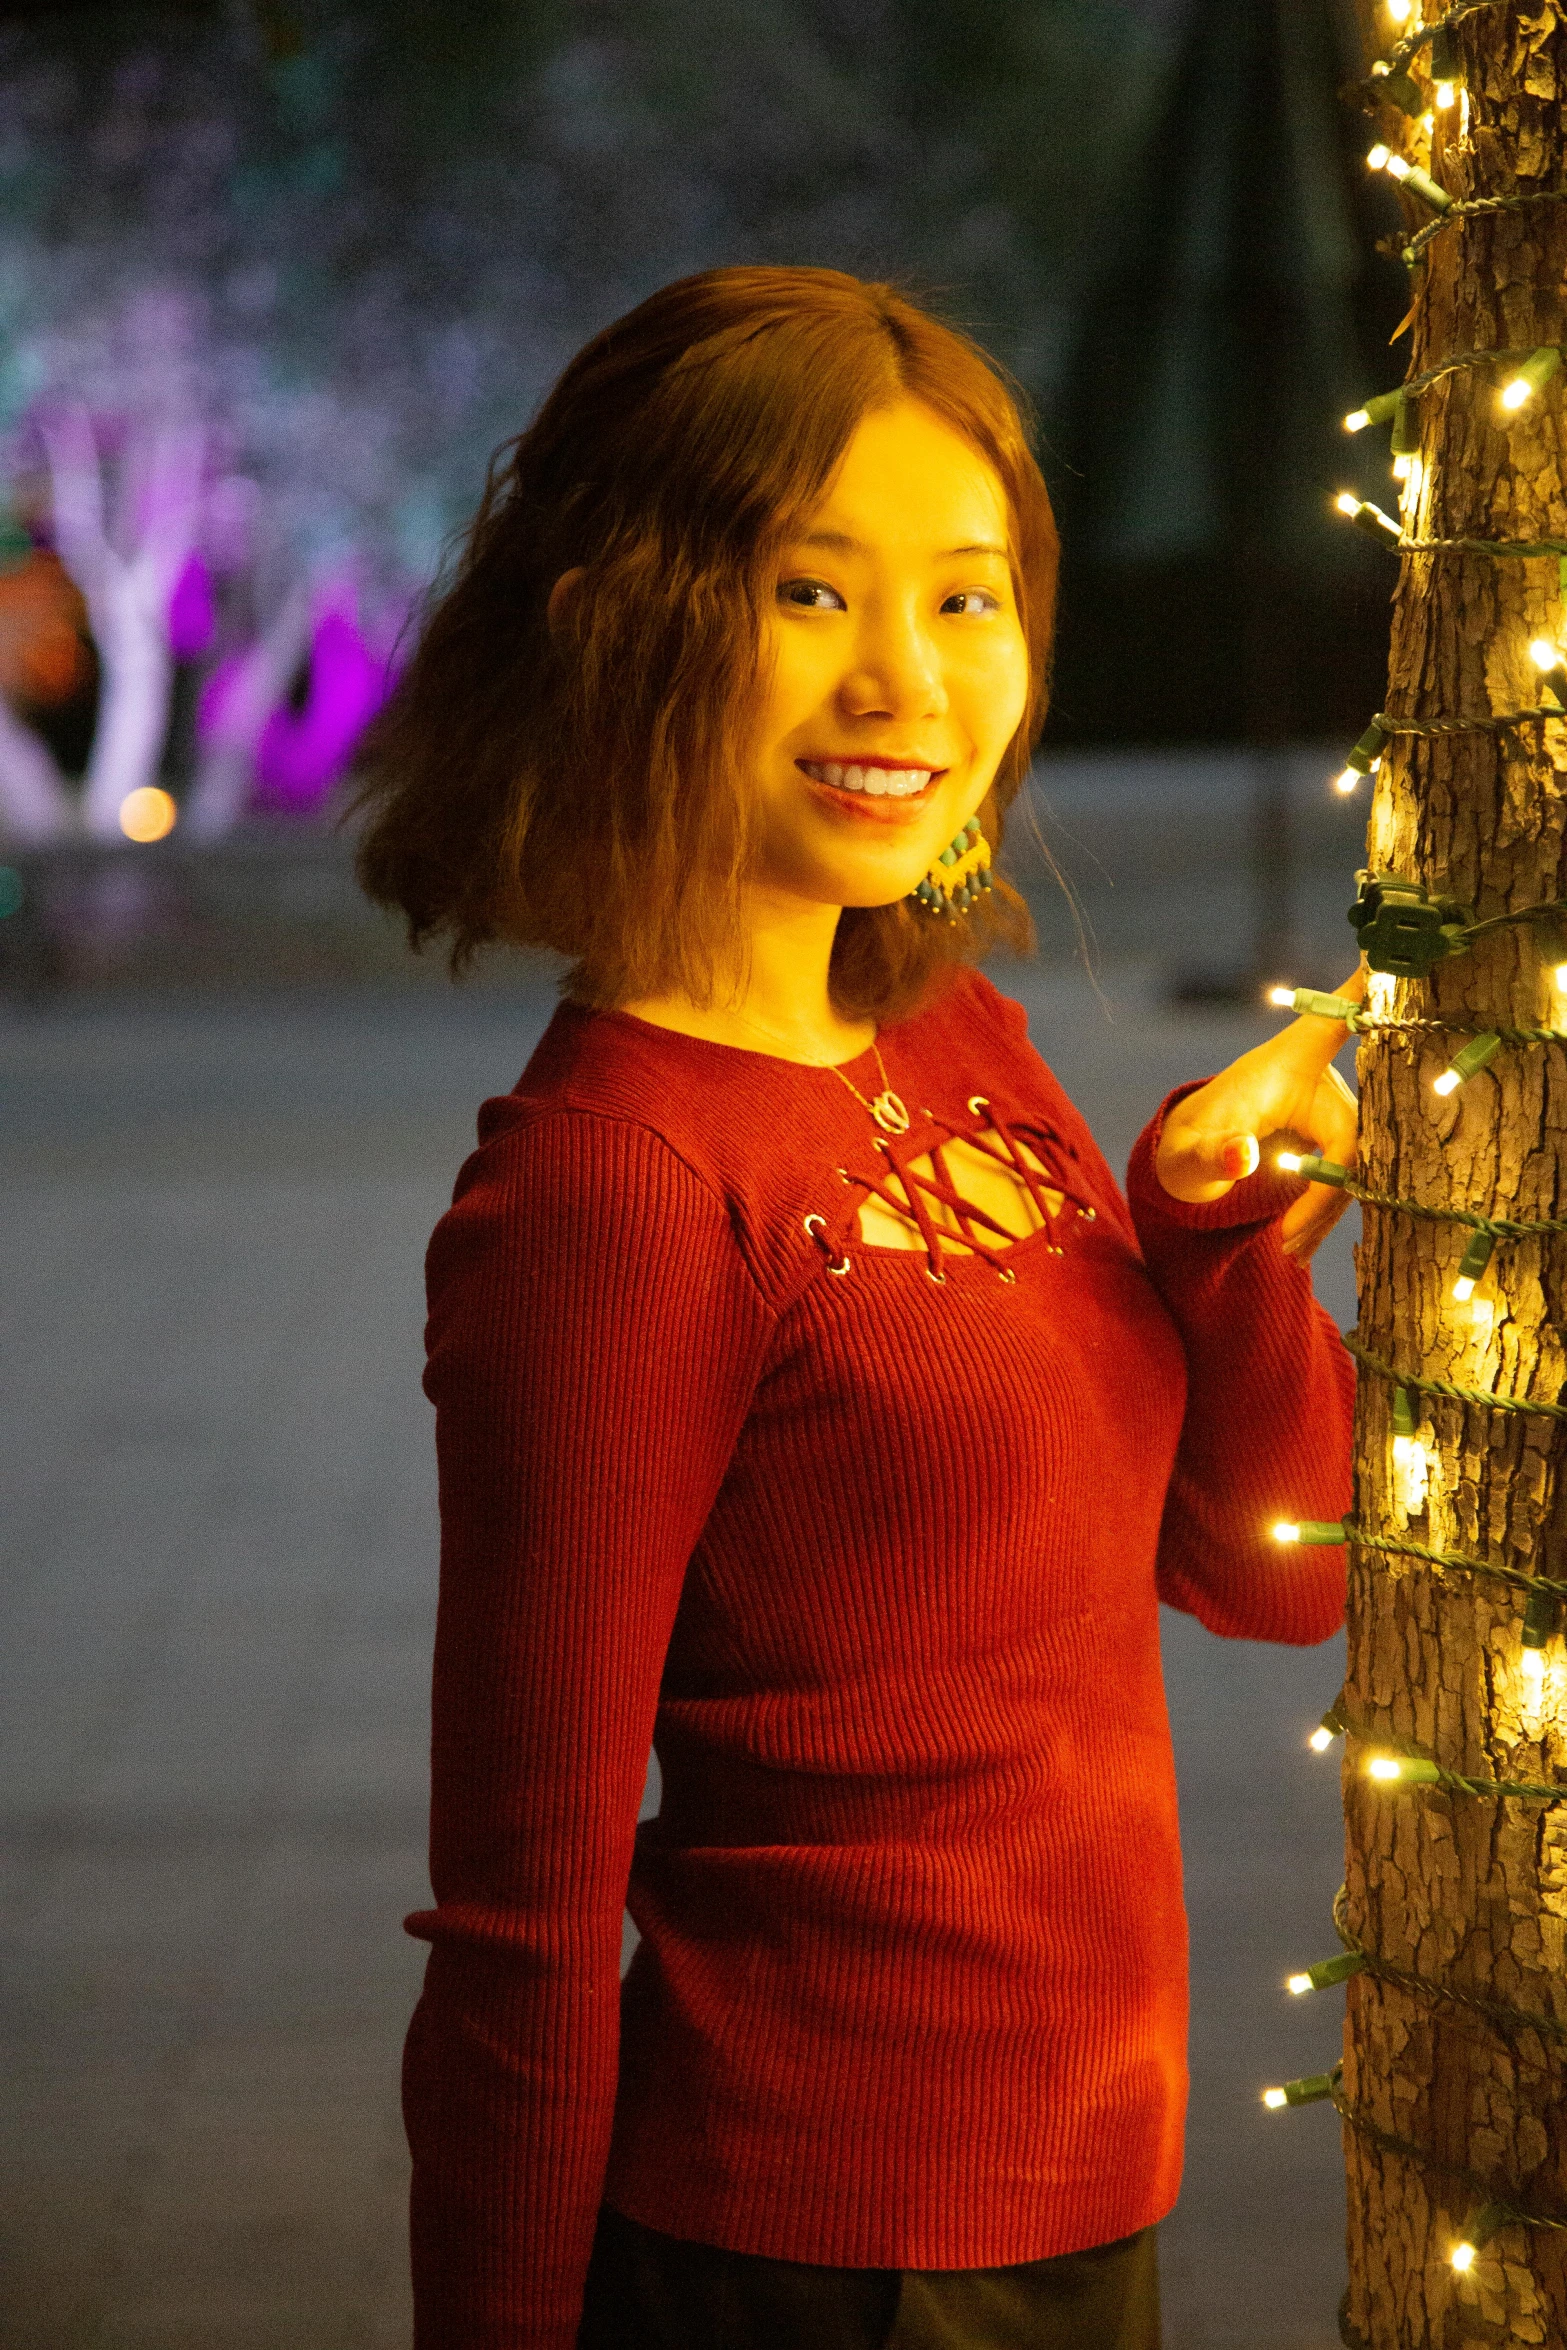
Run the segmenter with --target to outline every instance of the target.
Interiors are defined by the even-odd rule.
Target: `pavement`
[[[9,1341],[3,1361],[7,1551],[0,1653],[0,1852],[5,1874],[0,2043],[0,2343],[13,2350],[397,2350],[409,2345],[397,2059],[423,1956],[399,1923],[426,1895],[422,1838],[436,1542],[430,1414],[419,1390],[422,1253],[486,1096],[513,1083],[553,1000],[539,980],[467,992],[299,991],[252,997],[81,995],[0,1008],[0,1227]],[[1282,1975],[1330,1951],[1341,1842],[1335,1766],[1306,1754],[1303,1736],[1340,1685],[1340,1643],[1300,1652],[1218,1641],[1170,1615],[1165,1655],[1181,1773],[1195,1984],[1189,2180],[1163,2240],[1169,2350],[1332,2350],[1342,2273],[1342,2184],[1336,2125],[1325,2108],[1264,2114],[1259,2087],[1331,2063],[1340,2042],[1338,1995],[1287,2000]],[[1034,1033],[1116,1162],[1170,1084],[1214,1069],[1267,1032],[1266,1015],[1169,1013],[1154,963],[1109,961],[1097,982],[1059,959],[993,971],[1027,1005]],[[1348,1221],[1319,1258],[1319,1288],[1342,1323],[1353,1313]]]

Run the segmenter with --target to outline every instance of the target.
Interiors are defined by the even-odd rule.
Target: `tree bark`
[[[1532,2212],[1567,2218],[1567,2038],[1499,2020],[1371,1971],[1348,1982],[1343,2081],[1350,2285],[1340,2330],[1371,2350],[1478,2350],[1482,2344],[1567,2342],[1567,2235],[1509,2223],[1461,2275],[1450,2262],[1469,2216],[1493,2197]],[[1345,1739],[1346,1929],[1377,1959],[1477,1999],[1567,2021],[1567,1807],[1371,1782],[1366,1737]],[[1558,1633],[1531,1667],[1520,1642],[1525,1595],[1497,1580],[1351,1546],[1346,1718],[1379,1739],[1411,1742],[1450,1770],[1480,1778],[1567,1781],[1567,1659]],[[1462,1034],[1368,1035],[1360,1051],[1363,1183],[1397,1197],[1527,1219],[1567,1216],[1567,1050],[1510,1046],[1444,1102],[1431,1089]],[[1481,917],[1566,895],[1567,723],[1394,741],[1380,763],[1366,861],[1468,902]],[[1391,1384],[1363,1370],[1357,1424],[1356,1523],[1387,1535],[1567,1579],[1567,1424],[1418,1394],[1418,1456],[1394,1460]],[[1361,1339],[1385,1362],[1472,1389],[1556,1400],[1567,1377],[1567,1238],[1501,1241],[1469,1307],[1450,1294],[1466,1232],[1368,1205],[1357,1255]],[[1556,561],[1447,553],[1403,556],[1395,594],[1386,709],[1397,716],[1450,720],[1537,706],[1531,638],[1567,639]],[[1368,129],[1464,199],[1562,186],[1567,13],[1560,0],[1477,9],[1456,28],[1468,90],[1424,128],[1386,106]],[[1497,407],[1507,369],[1453,372],[1419,398],[1420,456],[1401,511],[1407,536],[1567,537],[1567,447],[1561,374],[1511,417]],[[1566,333],[1567,203],[1540,203],[1457,220],[1436,235],[1413,272],[1412,375],[1464,352],[1560,343]],[[1567,1003],[1551,982],[1567,939],[1522,923],[1501,929],[1421,979],[1377,982],[1375,1009],[1476,1025],[1567,1025]],[[1358,0],[1371,58],[1386,54],[1395,32],[1385,8]],[[1405,193],[1410,231],[1433,214]],[[1394,2152],[1373,2130],[1423,2151]]]

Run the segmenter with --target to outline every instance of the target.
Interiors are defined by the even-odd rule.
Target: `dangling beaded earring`
[[[913,899],[933,914],[945,914],[950,920],[967,913],[991,887],[991,848],[983,836],[978,818],[973,817],[911,894]]]

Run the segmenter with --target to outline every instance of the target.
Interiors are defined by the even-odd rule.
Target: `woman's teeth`
[[[800,761],[803,771],[812,778],[834,789],[865,792],[868,796],[914,796],[928,785],[934,771],[922,768],[898,770],[854,764],[843,765],[833,762],[816,763]]]

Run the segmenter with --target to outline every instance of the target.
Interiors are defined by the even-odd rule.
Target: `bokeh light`
[[[177,803],[169,793],[157,787],[141,787],[130,792],[121,802],[118,813],[120,829],[128,839],[140,843],[155,842],[167,836],[174,828],[178,815]]]

